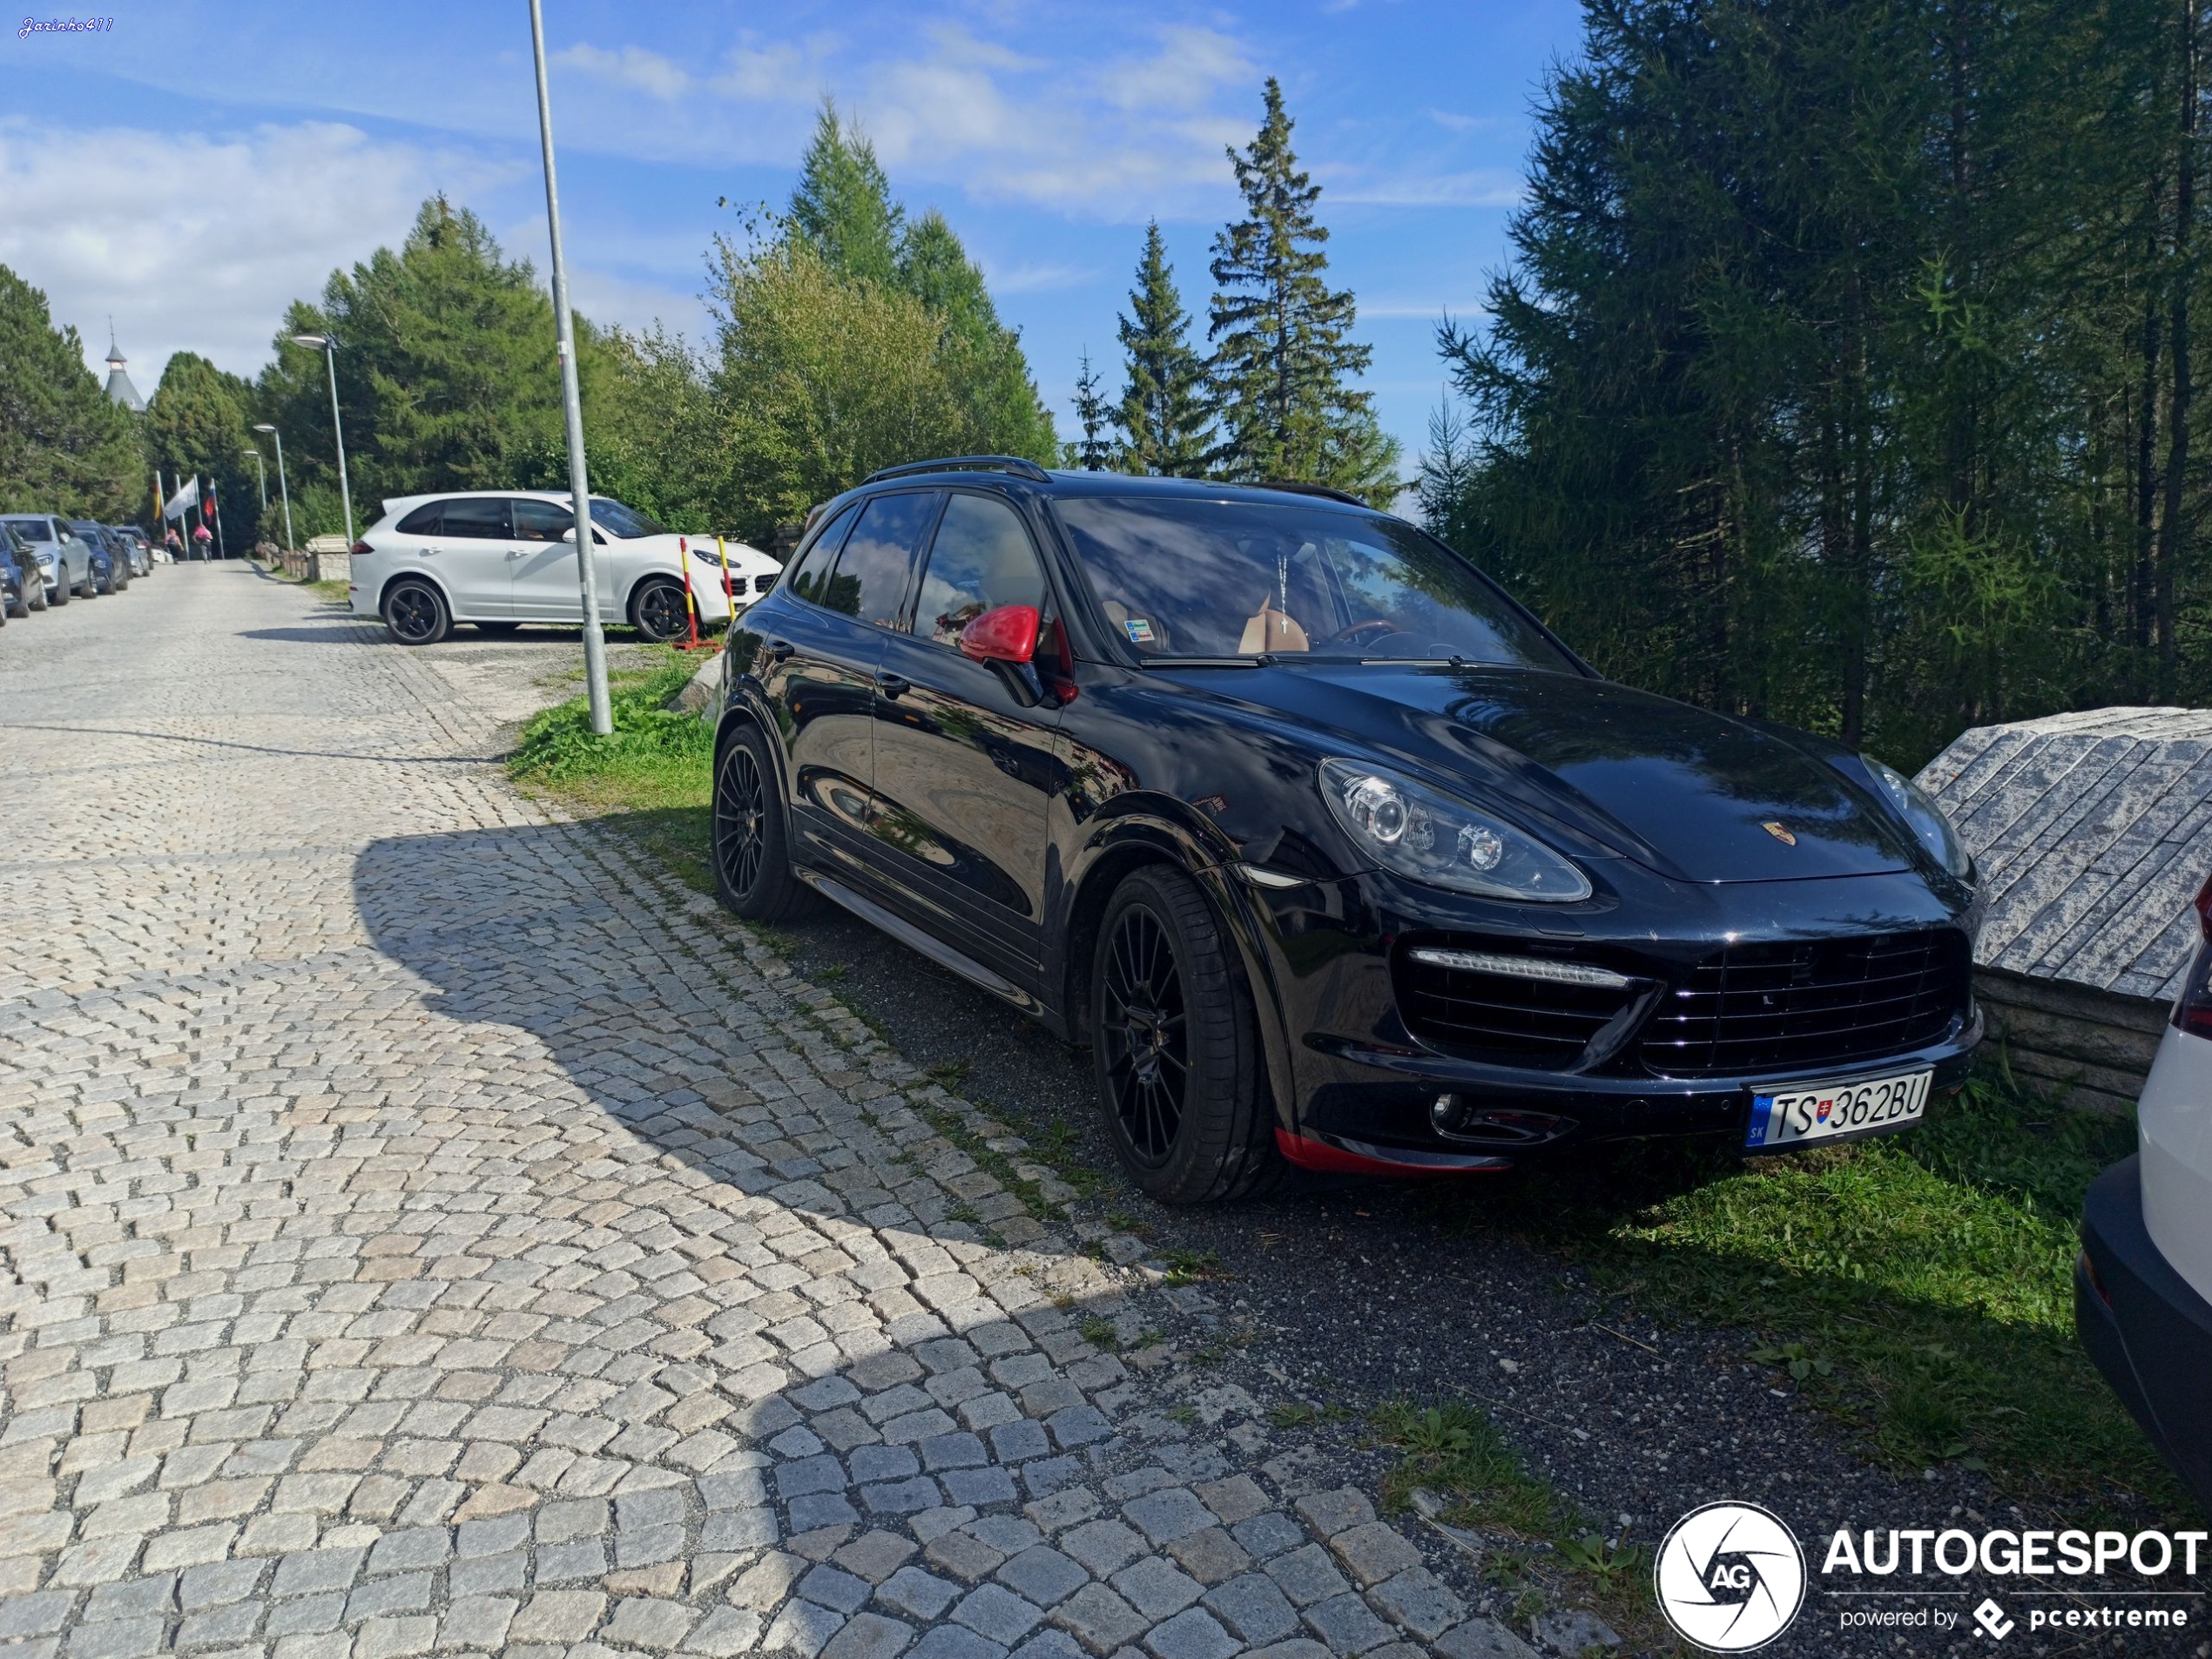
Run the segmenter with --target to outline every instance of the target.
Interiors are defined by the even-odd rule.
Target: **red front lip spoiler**
[[[1375,1146],[1356,1141],[1298,1135],[1279,1128],[1274,1131],[1278,1148],[1286,1161],[1298,1167],[1316,1171],[1407,1178],[1501,1172],[1513,1167],[1511,1159],[1492,1156],[1421,1151]]]

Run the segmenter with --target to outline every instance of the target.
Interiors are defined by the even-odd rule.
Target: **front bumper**
[[[1279,1025],[1275,1074],[1289,1084],[1285,1155],[1323,1168],[1336,1152],[1418,1173],[1491,1168],[1546,1149],[1593,1140],[1643,1136],[1722,1135],[1743,1142],[1755,1085],[1843,1082],[1929,1069],[1938,1094],[1964,1082],[1983,1028],[1969,1000],[1946,1028],[1912,1042],[1808,1063],[1716,1075],[1665,1075],[1640,1058],[1639,1042],[1661,1012],[1657,996],[1588,1060],[1561,1068],[1500,1062],[1440,1049],[1416,1034],[1399,1009],[1392,961],[1410,938],[1551,950],[1570,960],[1611,962],[1674,984],[1723,946],[1823,940],[1892,930],[1956,930],[1963,954],[1979,920],[1972,894],[1940,894],[1912,873],[1795,882],[1688,886],[1634,870],[1608,872],[1610,889],[1576,907],[1512,906],[1445,895],[1372,872],[1281,888],[1247,886],[1260,969],[1271,982]]]
[[[2087,1194],[2081,1224],[2083,1251],[2074,1271],[2076,1328],[2094,1363],[2200,1505],[2212,1511],[2212,1308],[2159,1252],[2143,1221],[2139,1158],[2131,1157],[2102,1174]]]

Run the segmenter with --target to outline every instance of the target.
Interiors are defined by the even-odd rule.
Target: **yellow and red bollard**
[[[714,642],[701,640],[698,631],[696,600],[691,587],[688,538],[679,536],[679,562],[683,573],[683,584],[686,603],[687,624],[687,639],[673,647],[683,651],[704,648],[711,651],[720,650]],[[726,560],[725,556],[725,586],[726,590]]]

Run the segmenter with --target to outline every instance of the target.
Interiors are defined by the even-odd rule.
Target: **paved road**
[[[164,569],[145,586],[5,630],[0,657],[0,1641],[77,1659],[172,1650],[376,1659],[435,1651],[790,1651],[841,1659],[1110,1654],[1221,1659],[1234,1652],[1519,1655],[1518,1639],[1467,1610],[1465,1578],[1285,1451],[1237,1386],[1182,1391],[1087,1341],[1084,1325],[1205,1316],[1205,1300],[1094,1261],[1023,1146],[935,1088],[851,1016],[593,833],[531,806],[490,764],[548,647],[409,653],[241,565]]]

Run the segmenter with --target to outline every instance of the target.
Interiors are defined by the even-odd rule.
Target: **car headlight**
[[[1974,869],[1971,854],[1935,800],[1911,779],[1871,755],[1859,757],[1925,847],[1954,876],[1963,880],[1971,879]]]
[[[1541,902],[1569,902],[1589,896],[1592,884],[1573,864],[1523,832],[1399,773],[1350,760],[1331,758],[1319,765],[1320,789],[1332,813],[1358,845],[1382,867],[1416,880],[1468,894]]]

